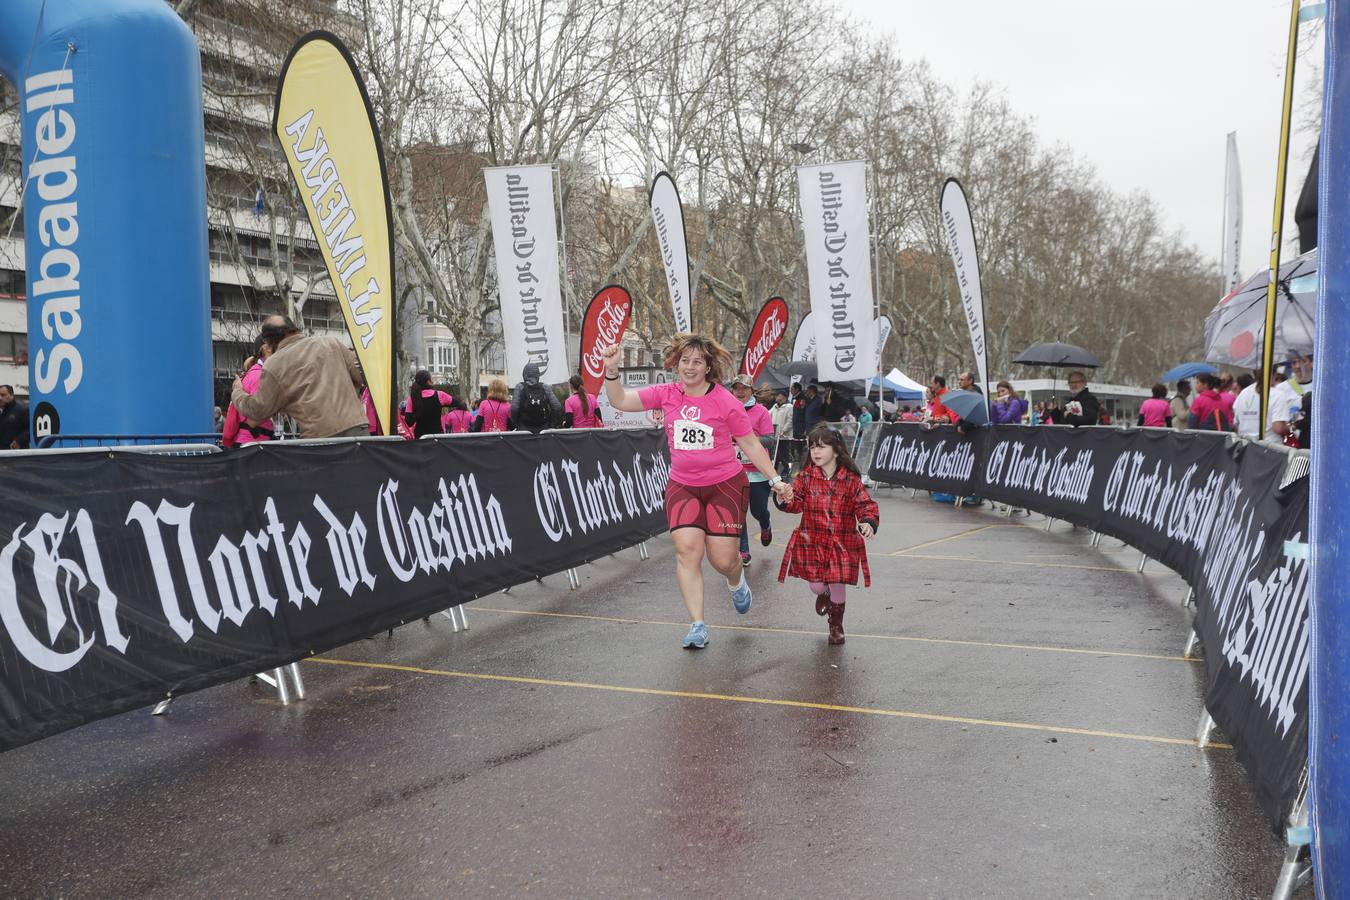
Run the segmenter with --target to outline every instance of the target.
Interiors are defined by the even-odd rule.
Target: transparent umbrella
[[[1211,362],[1257,369],[1261,363],[1269,273],[1268,267],[1247,280],[1217,304],[1205,320],[1205,359]],[[1317,280],[1317,250],[1312,250],[1281,266],[1278,281],[1274,344],[1275,361],[1312,354],[1316,324]]]

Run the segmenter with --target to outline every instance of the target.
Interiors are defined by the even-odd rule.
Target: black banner
[[[666,439],[659,430],[589,431],[541,435],[510,434],[446,440],[288,446],[284,443],[211,456],[175,457],[127,453],[0,458],[0,604],[0,749],[7,749],[108,715],[282,665],[498,590],[590,561],[665,531],[663,495],[669,467]]]
[[[1281,488],[1289,457],[1278,449],[1207,434],[1151,430],[1074,429],[1055,427],[995,426],[964,435],[950,425],[931,429],[908,423],[884,426],[869,474],[876,481],[992,499],[1024,507],[1119,538],[1178,572],[1196,590],[1196,627],[1204,646],[1208,680],[1206,707],[1229,738],[1256,787],[1259,802],[1274,827],[1281,827],[1296,797],[1300,774],[1307,760],[1308,696],[1308,572],[1306,560],[1285,555],[1284,541],[1306,541],[1308,513],[1308,479],[1304,476]]]

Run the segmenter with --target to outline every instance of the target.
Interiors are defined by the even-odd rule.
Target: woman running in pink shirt
[[[678,381],[634,391],[624,388],[617,375],[619,347],[614,344],[603,351],[607,397],[614,409],[630,412],[663,409],[671,459],[670,475],[665,494],[665,509],[677,560],[677,582],[692,623],[681,645],[691,650],[705,647],[710,639],[704,617],[704,588],[702,562],[704,556],[725,579],[736,612],[747,613],[753,598],[741,565],[738,542],[743,530],[749,485],[736,448],[768,481],[772,490],[785,501],[791,501],[791,489],[778,474],[751,426],[743,405],[720,383],[732,365],[729,353],[713,339],[690,334],[678,334],[664,352],[664,366],[677,372]]]

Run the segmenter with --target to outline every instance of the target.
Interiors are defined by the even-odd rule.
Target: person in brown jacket
[[[369,436],[368,419],[357,394],[365,384],[356,354],[345,342],[333,337],[307,336],[287,317],[277,315],[264,318],[260,339],[275,348],[262,373],[256,392],[250,395],[244,391],[238,377],[233,383],[231,401],[243,416],[256,422],[283,412],[293,418],[306,438]]]

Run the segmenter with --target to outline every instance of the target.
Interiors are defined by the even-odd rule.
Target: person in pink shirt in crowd
[[[1171,404],[1167,398],[1167,387],[1162,384],[1155,384],[1152,388],[1152,397],[1141,403],[1138,424],[1144,427],[1170,427],[1172,417],[1171,410]]]
[[[1193,429],[1227,431],[1233,430],[1233,415],[1231,403],[1226,405],[1218,392],[1219,379],[1215,375],[1204,373],[1195,378],[1202,390],[1192,401],[1189,416],[1188,427]]]
[[[490,382],[487,398],[479,404],[471,430],[477,432],[499,432],[511,430],[510,416],[509,389],[504,379],[496,378]]]
[[[603,425],[597,397],[587,394],[584,390],[584,382],[580,373],[569,378],[569,384],[573,392],[564,402],[564,418],[563,427],[580,428],[602,428]]]
[[[368,429],[371,436],[380,436],[382,433],[376,409],[368,387],[363,387],[361,393],[360,397],[363,408],[366,413],[368,424]]]
[[[414,438],[420,438],[426,435],[443,433],[441,409],[451,405],[454,399],[450,394],[433,388],[431,374],[426,370],[419,370],[415,374],[405,405],[403,420],[412,430]]]
[[[752,428],[744,406],[719,382],[732,365],[729,352],[711,338],[678,333],[664,351],[664,366],[677,372],[676,382],[651,386],[639,391],[627,390],[619,380],[617,344],[603,349],[607,399],[617,411],[663,410],[671,461],[665,496],[666,515],[676,554],[676,580],[692,622],[681,646],[700,650],[710,641],[704,617],[705,602],[702,563],[705,556],[726,582],[735,610],[744,615],[754,599],[736,548],[743,529],[749,486],[737,449],[767,479],[771,490],[786,502],[791,500],[791,489],[782,479]]]
[[[760,525],[759,539],[761,544],[767,547],[772,543],[772,531],[768,503],[770,492],[767,479],[738,449],[737,456],[742,463],[749,485],[747,498],[749,511]],[[757,436],[773,435],[773,422],[767,409],[753,397],[753,382],[750,375],[740,374],[733,379],[730,389],[735,397],[744,407],[753,433]],[[742,529],[740,539],[740,555],[743,568],[751,562],[747,527]]]
[[[232,402],[228,408],[222,430],[222,447],[231,448],[274,439],[273,423],[270,419],[255,423],[244,418]],[[264,343],[259,346],[258,356],[249,358],[244,364],[244,372],[241,378],[241,385],[244,391],[250,395],[256,393],[265,360],[271,354],[271,344]]]
[[[445,433],[459,434],[460,433],[468,433],[472,418],[462,399],[454,398],[449,409],[442,417],[442,426]]]

